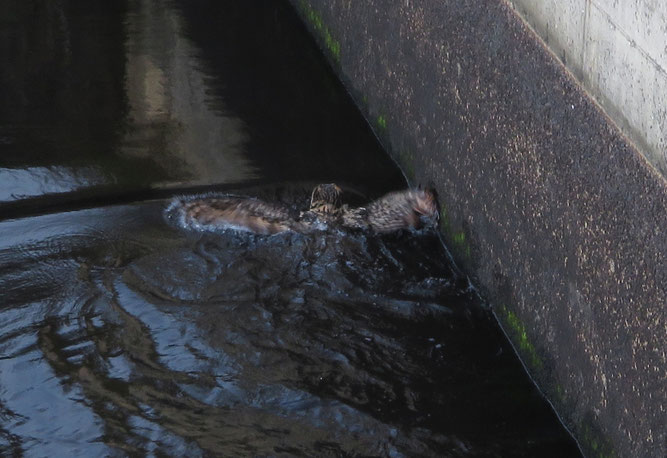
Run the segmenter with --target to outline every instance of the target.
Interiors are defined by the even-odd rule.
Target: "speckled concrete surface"
[[[487,298],[530,369],[589,456],[666,457],[667,391],[667,234],[667,184],[621,134],[503,0],[291,0],[387,147],[414,183],[435,183],[443,205],[443,233],[459,262]]]
[[[635,0],[613,1],[585,0],[510,0],[517,10],[543,39],[559,58],[563,64],[577,76],[577,80],[601,103],[605,110],[623,131],[638,145],[640,150],[663,175],[667,177],[667,100],[664,96],[667,91],[667,3],[661,0]]]

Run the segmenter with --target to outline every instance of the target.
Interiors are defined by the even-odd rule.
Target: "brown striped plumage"
[[[417,228],[421,226],[423,217],[436,222],[439,217],[438,206],[436,196],[431,190],[414,189],[404,191],[393,192],[371,203],[367,208],[368,214],[367,218],[370,228],[374,231],[380,233],[386,233],[409,228]]]
[[[229,228],[249,231],[261,234],[274,234],[292,229],[291,224],[295,219],[296,215],[286,206],[279,204],[266,202],[258,199],[232,196],[222,196],[218,197],[206,197],[191,199],[175,199],[168,209],[168,213],[175,214],[183,227],[198,230],[207,230],[211,231]]]
[[[320,214],[334,214],[338,212],[342,206],[342,190],[338,185],[331,183],[333,184],[321,184],[316,186],[311,194],[310,211]]]
[[[415,189],[390,193],[364,207],[351,208],[341,202],[342,189],[334,184],[321,184],[312,191],[310,209],[297,215],[288,207],[281,204],[267,202],[254,198],[225,196],[175,199],[167,210],[168,214],[175,214],[183,227],[198,230],[218,230],[228,228],[250,231],[261,234],[273,234],[286,231],[311,232],[331,225],[341,227],[368,230],[378,233],[385,233],[420,227],[424,219],[428,222],[437,221],[438,215],[437,199],[432,191]]]

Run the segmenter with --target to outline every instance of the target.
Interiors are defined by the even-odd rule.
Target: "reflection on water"
[[[49,167],[31,167],[16,169],[0,168],[0,201],[8,201],[43,195],[43,194],[72,192],[104,181],[104,177],[97,169],[89,167],[72,168],[57,166]]]
[[[212,96],[207,88],[207,76],[202,71],[203,67],[192,44],[182,33],[182,19],[176,10],[166,1],[141,0],[134,3],[127,17],[126,26],[128,31],[126,73],[125,80],[131,123],[121,143],[120,152],[131,157],[157,159],[173,163],[172,169],[180,169],[183,176],[179,181],[186,181],[191,184],[206,184],[244,181],[258,176],[255,168],[244,154],[247,137],[244,122],[236,116],[230,115],[223,98]]]
[[[578,449],[527,377],[490,314],[451,265],[438,237],[432,233],[371,237],[359,232],[284,233],[269,238],[246,233],[192,234],[170,227],[161,216],[166,200],[142,200],[154,189],[207,185],[305,207],[313,183],[338,181],[360,201],[405,186],[400,173],[383,151],[289,7],[276,0],[239,1],[95,0],[83,2],[25,0],[0,3],[0,232],[0,454],[87,456],[164,454],[178,456],[325,456],[354,455],[407,456],[573,456]]]

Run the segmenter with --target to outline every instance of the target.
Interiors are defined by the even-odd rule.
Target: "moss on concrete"
[[[508,330],[510,335],[517,344],[521,355],[531,370],[541,372],[544,368],[544,363],[531,339],[528,334],[526,326],[520,318],[506,306],[502,306],[500,309],[502,315],[502,319]]]
[[[304,16],[311,25],[319,37],[323,42],[326,48],[335,62],[340,64],[341,56],[341,48],[340,41],[335,38],[330,29],[324,22],[321,15],[317,10],[313,8],[307,0],[300,0],[299,5]]]

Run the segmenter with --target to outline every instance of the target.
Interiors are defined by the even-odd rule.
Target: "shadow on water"
[[[308,235],[285,233],[267,237],[230,231],[213,234],[186,233],[169,225],[162,216],[166,194],[187,189],[234,190],[303,207],[315,181],[342,181],[354,199],[370,198],[404,185],[400,173],[383,153],[368,128],[322,60],[292,11],[282,2],[180,2],[142,0],[121,2],[2,2],[1,57],[11,64],[2,71],[2,94],[9,102],[0,108],[0,254],[0,454],[96,456],[138,454],[249,456],[321,456],[358,455],[401,456],[577,456],[577,447],[531,383],[491,315],[452,266],[436,234],[429,232],[378,237],[332,229]]]

